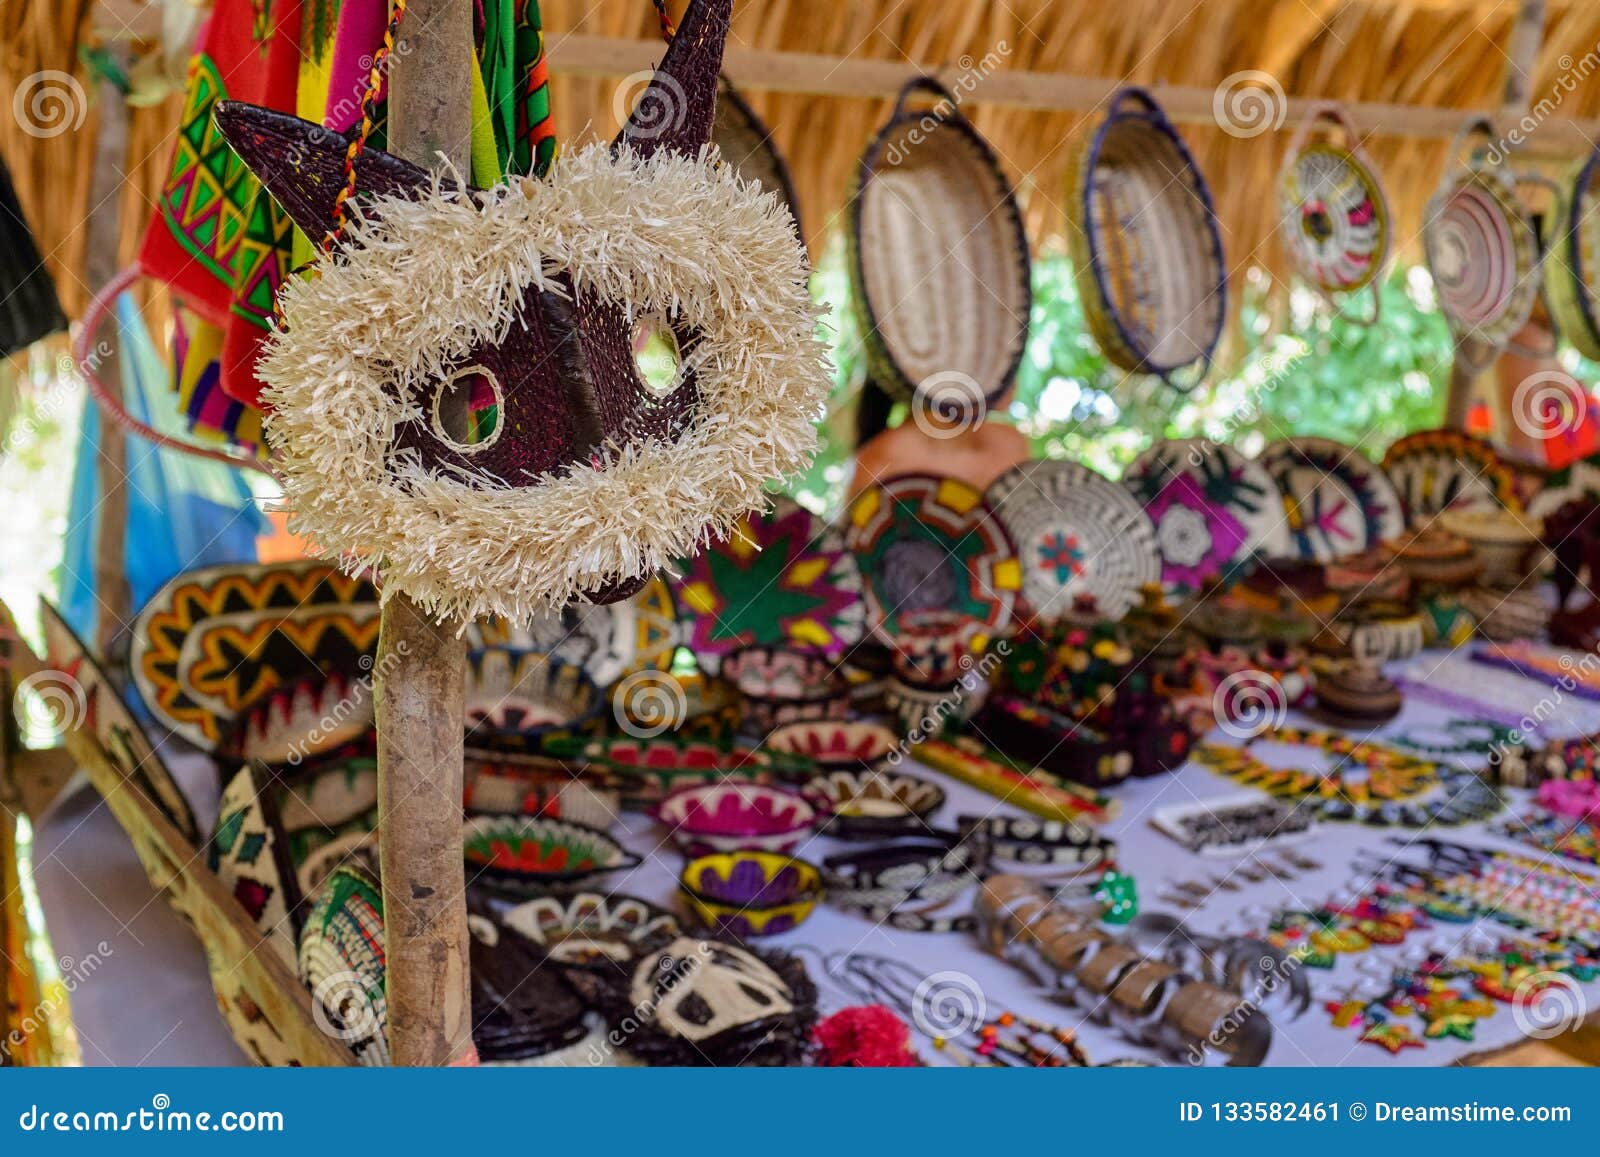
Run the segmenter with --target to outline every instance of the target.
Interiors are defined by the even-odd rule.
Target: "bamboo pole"
[[[1543,41],[1546,11],[1546,0],[1523,0],[1512,28],[1504,73],[1501,113],[1503,117],[1514,119],[1526,113],[1529,107],[1532,78]],[[1447,394],[1445,427],[1459,430],[1465,427],[1470,410],[1476,375],[1458,343]]]
[[[109,670],[120,669],[113,659],[119,652],[132,618],[131,593],[126,576],[126,527],[129,505],[127,485],[127,434],[102,407],[96,451],[97,496],[93,576],[98,609],[95,637],[96,649]],[[86,226],[85,277],[90,294],[97,293],[118,273],[121,193],[128,150],[128,109],[121,91],[111,79],[102,79],[97,88],[97,133],[93,154]],[[102,378],[116,386],[121,381],[119,340],[112,336],[106,343],[97,368]],[[119,45],[112,60],[125,68],[127,51]]]
[[[459,1063],[471,1058],[469,950],[462,843],[465,642],[451,625],[435,625],[407,596],[396,594],[383,604],[376,668],[375,704],[378,735],[378,804],[386,947],[386,998],[391,1056],[397,1065],[420,1066]],[[420,165],[438,167],[441,153],[464,175],[469,172],[470,118],[470,70],[473,66],[472,0],[411,0],[399,30],[390,82],[389,150]]]

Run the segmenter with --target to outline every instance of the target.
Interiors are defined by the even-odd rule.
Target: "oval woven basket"
[[[956,97],[935,80],[923,76],[903,87],[890,120],[878,131],[862,158],[850,210],[851,286],[874,379],[890,392],[912,401],[919,394],[941,409],[971,410],[996,403],[1010,387],[1024,351],[1032,299],[1029,245],[1014,192],[990,147],[958,110]],[[908,100],[918,92],[935,94],[940,103],[924,113],[908,109]]]
[[[1337,104],[1325,103],[1311,109],[1290,144],[1279,179],[1280,236],[1300,277],[1331,301],[1334,295],[1372,289],[1373,307],[1368,324],[1377,320],[1379,309],[1378,285],[1393,242],[1389,208],[1377,176],[1350,123]]]
[[[1083,308],[1091,330],[1105,357],[1128,372],[1154,374],[1180,389],[1190,389],[1206,376],[1222,333],[1227,309],[1227,277],[1220,231],[1208,187],[1193,157],[1151,95],[1140,88],[1125,88],[1112,97],[1108,117],[1073,156],[1068,177],[1069,242]],[[1193,380],[1179,381],[1177,375],[1186,371]]]
[[[718,147],[725,161],[733,165],[741,177],[758,182],[767,191],[773,193],[786,205],[794,218],[797,234],[804,237],[795,189],[788,166],[773,142],[771,130],[727,79],[722,78],[713,121],[712,140]]]
[[[1600,147],[1578,165],[1575,174],[1561,187],[1557,227],[1547,255],[1545,287],[1552,316],[1559,330],[1587,359],[1600,359],[1600,309],[1594,280],[1600,275],[1600,223],[1594,211],[1594,187],[1600,178]]]
[[[1537,236],[1520,203],[1514,179],[1506,169],[1490,162],[1482,146],[1476,146],[1446,175],[1427,207],[1423,232],[1425,253],[1440,307],[1459,342],[1479,345],[1483,352],[1472,360],[1485,364],[1529,321],[1540,287],[1538,278],[1540,254]],[[1474,137],[1492,138],[1492,128],[1486,121],[1473,120],[1459,134],[1453,154],[1460,157],[1463,145]]]

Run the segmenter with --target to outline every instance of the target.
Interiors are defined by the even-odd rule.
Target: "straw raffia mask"
[[[471,190],[372,148],[356,159],[357,200],[339,244],[279,297],[283,320],[260,363],[268,425],[294,526],[326,554],[382,570],[385,594],[405,592],[438,618],[496,615],[519,620],[579,598],[606,602],[632,594],[658,567],[697,550],[763,504],[763,485],[806,466],[829,381],[807,285],[807,260],[786,208],[721,163],[708,143],[731,0],[697,0],[615,145],[586,147],[558,161],[548,177]],[[316,238],[327,233],[343,180],[346,140],[298,118],[226,103],[215,114],[224,136],[300,226]],[[635,351],[649,327],[672,336],[677,355],[673,380],[654,390],[636,364]]]

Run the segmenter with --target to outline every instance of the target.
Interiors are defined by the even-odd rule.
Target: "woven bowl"
[[[701,856],[687,863],[680,878],[682,892],[694,916],[712,931],[739,939],[776,935],[794,929],[810,915],[825,894],[819,868],[805,861],[767,852],[742,851]]]
[[[720,673],[740,691],[743,704],[743,730],[750,735],[765,735],[777,727],[792,723],[841,717],[849,711],[851,691],[838,663],[823,654],[771,647],[748,647],[732,653],[723,660]]]
[[[688,856],[744,850],[789,853],[821,824],[827,815],[821,803],[795,791],[774,786],[740,782],[719,782],[679,788],[666,797],[656,809],[656,819],[668,828]]]
[[[817,766],[806,759],[781,752],[682,740],[663,736],[652,739],[614,738],[590,742],[569,765],[578,768],[584,781],[594,787],[619,792],[623,808],[650,811],[672,792],[682,787],[728,781],[765,784],[781,783],[802,785],[815,776]]]
[[[1466,540],[1483,566],[1481,580],[1491,585],[1514,586],[1526,575],[1529,562],[1542,536],[1542,520],[1504,510],[1470,509],[1453,509],[1440,512],[1436,521],[1441,528]]]
[[[909,401],[918,395],[944,417],[969,417],[996,403],[1011,385],[1024,350],[1032,298],[1029,247],[1014,192],[987,143],[957,110],[958,99],[932,78],[917,78],[903,88],[890,120],[880,129],[863,156],[850,212],[851,274],[874,380]],[[928,112],[911,111],[907,102],[917,93],[932,93],[939,102]]]
[[[847,839],[867,839],[918,831],[926,828],[930,819],[945,803],[945,791],[935,783],[914,775],[881,771],[857,771],[835,770],[813,781],[810,787],[813,792],[829,801],[833,813],[823,832],[829,836]]]
[[[738,689],[724,680],[698,673],[680,675],[665,671],[645,670],[625,677],[610,689],[612,715],[630,735],[652,738],[668,735],[686,742],[730,743],[737,732],[743,715]]]
[[[1112,98],[1108,116],[1071,160],[1068,182],[1069,243],[1086,318],[1103,355],[1127,372],[1153,374],[1185,390],[1203,380],[1219,343],[1227,314],[1227,279],[1220,232],[1209,190],[1196,162],[1152,96],[1140,88],[1125,88]]]
[[[493,646],[468,655],[464,710],[467,747],[495,751],[535,751],[546,738],[593,733],[604,706],[604,696],[580,666],[544,653]]]
[[[642,861],[604,832],[568,820],[488,815],[468,818],[464,826],[464,854],[468,871],[486,886],[510,894],[529,894],[550,886],[573,885],[609,872],[635,867]]]
[[[775,730],[768,736],[764,746],[769,750],[791,754],[811,760],[826,771],[846,771],[875,770],[886,766],[899,746],[899,739],[891,729],[869,722],[811,721],[786,725]]]

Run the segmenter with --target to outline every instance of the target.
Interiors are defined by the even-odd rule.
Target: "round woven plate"
[[[1600,499],[1600,453],[1594,453],[1573,462],[1559,470],[1552,472],[1541,489],[1527,504],[1527,512],[1531,517],[1540,518],[1548,517],[1569,501],[1587,498]]]
[[[1461,432],[1441,429],[1414,433],[1393,442],[1381,463],[1404,505],[1411,525],[1421,524],[1445,508],[1521,510],[1515,472],[1486,441]]]
[[[1285,168],[1279,187],[1281,234],[1296,269],[1306,281],[1326,294],[1358,291],[1373,282],[1384,266],[1391,239],[1389,212],[1375,174],[1358,154],[1321,141],[1300,151]]]
[[[138,614],[130,636],[129,668],[141,698],[157,721],[203,750],[212,751],[231,733],[240,711],[273,688],[309,676],[340,673],[353,679],[369,670],[376,647],[379,611],[376,591],[369,582],[343,575],[335,566],[315,561],[267,565],[225,565],[184,572],[163,586]]]
[[[1356,448],[1329,438],[1303,437],[1280,440],[1267,446],[1258,458],[1282,493],[1295,546],[1300,557],[1324,561],[1360,552],[1398,534],[1405,528],[1404,508],[1388,476]]]
[[[1600,150],[1595,150],[1578,167],[1575,174],[1562,186],[1556,241],[1550,246],[1545,266],[1545,282],[1550,309],[1561,333],[1588,359],[1600,359],[1600,303],[1597,299],[1596,280],[1600,275],[1600,221],[1594,211],[1593,188],[1600,175]]]
[[[874,378],[887,389],[911,399],[921,385],[932,400],[970,412],[995,403],[1011,384],[1023,353],[1032,298],[1029,248],[1015,194],[988,145],[957,109],[958,101],[935,82],[922,77],[904,88],[891,120],[878,132],[863,157],[850,215],[851,272]],[[933,93],[941,102],[927,113],[907,109],[906,100],[919,90]]]
[[[622,963],[638,954],[645,943],[663,936],[677,936],[680,926],[675,916],[645,901],[629,896],[586,891],[569,896],[544,896],[507,907],[496,904],[492,907],[501,922],[544,950],[552,959],[564,964]]]
[[[770,514],[750,516],[729,539],[714,542],[697,557],[680,561],[677,596],[684,627],[684,641],[706,668],[715,671],[726,654],[751,646],[772,646],[838,655],[858,643],[866,631],[866,613],[860,573],[841,532],[789,499],[779,499]]]
[[[1107,118],[1072,159],[1068,183],[1069,239],[1078,285],[1091,331],[1105,356],[1128,372],[1157,374],[1172,384],[1174,374],[1189,369],[1195,382],[1204,377],[1219,341],[1227,313],[1226,273],[1220,232],[1208,188],[1190,152],[1149,93],[1130,87],[1113,96]]]
[[[383,1066],[389,1063],[385,990],[386,968],[382,890],[377,880],[356,866],[346,865],[335,868],[322,883],[310,906],[298,948],[299,979],[311,990],[317,1025],[343,1039],[364,1065]]]
[[[1206,581],[1249,559],[1256,552],[1273,558],[1293,553],[1289,531],[1278,488],[1267,471],[1232,448],[1198,439],[1157,442],[1132,462],[1122,481],[1142,503],[1154,526],[1162,564],[1161,581],[1173,592],[1197,591]]]
[[[1426,209],[1423,237],[1426,257],[1440,309],[1458,336],[1471,338],[1494,350],[1504,346],[1529,320],[1540,288],[1538,239],[1506,175],[1480,162],[1471,162],[1448,174]]]
[[[742,178],[758,182],[766,192],[772,193],[787,207],[794,218],[796,231],[803,237],[796,195],[788,167],[772,140],[772,132],[733,86],[724,78],[721,84],[713,118],[712,139],[725,161],[732,164]]]
[[[930,618],[952,616],[965,620],[976,633],[992,635],[1009,624],[1021,581],[1015,550],[1005,531],[976,489],[955,480],[908,474],[868,487],[850,504],[847,542],[861,566],[871,625],[892,643],[897,636]]]
[[[520,627],[498,619],[481,621],[468,629],[472,648],[506,647],[547,653],[581,666],[587,675],[603,689],[633,671],[668,668],[680,638],[670,586],[659,576],[653,576],[635,596],[612,604],[573,603],[558,613],[543,615]]]
[[[1049,621],[1070,610],[1079,594],[1092,596],[1100,613],[1118,619],[1138,600],[1140,587],[1161,578],[1161,564],[1153,525],[1136,498],[1128,490],[1079,463],[1059,460],[1027,461],[1001,476],[984,496],[1018,549],[1022,575],[1022,593],[1033,614]]]

